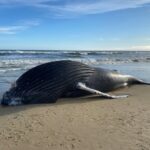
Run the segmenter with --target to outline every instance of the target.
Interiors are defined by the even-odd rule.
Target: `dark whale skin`
[[[42,103],[50,103],[57,102],[55,101],[59,98],[64,96],[67,91],[74,91],[78,82],[87,82],[90,76],[94,73],[94,69],[82,63],[66,60],[61,60],[63,61],[58,61],[46,63],[33,68],[24,73],[16,82],[16,86],[11,89],[7,92],[3,98],[2,103],[7,103],[13,98],[20,98],[23,104]]]
[[[145,84],[150,85],[150,83],[147,83],[132,76],[128,75],[123,75],[117,72],[117,71],[100,68],[94,68],[80,62],[73,61],[67,60],[62,60],[60,61],[50,62],[35,67],[29,70],[22,75],[16,82],[15,86],[5,93],[3,96],[1,104],[5,105],[9,105],[10,103],[14,101],[18,104],[25,104],[48,103],[52,103],[56,102],[58,98],[67,97],[74,97],[92,94],[92,93],[86,91],[81,89],[77,88],[78,83],[84,83],[87,87],[103,92],[108,92],[128,85],[135,84]],[[16,105],[15,103],[10,105]]]

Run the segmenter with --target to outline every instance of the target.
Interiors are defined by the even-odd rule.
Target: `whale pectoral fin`
[[[117,95],[112,95],[105,93],[102,92],[91,88],[86,86],[84,83],[79,82],[77,85],[77,88],[83,90],[84,90],[92,94],[94,94],[102,96],[108,98],[114,99],[121,98],[125,98],[129,96],[127,95],[123,95],[115,96]]]

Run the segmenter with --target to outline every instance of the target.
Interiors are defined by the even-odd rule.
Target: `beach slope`
[[[63,99],[54,104],[31,105],[14,107],[0,107],[0,150],[69,150],[140,150],[150,150],[150,86],[137,85],[139,86],[135,86],[123,89],[113,92],[116,94],[130,94],[129,98],[124,99],[110,100],[97,97],[80,98],[70,99]]]

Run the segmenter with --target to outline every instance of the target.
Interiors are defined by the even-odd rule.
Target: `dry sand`
[[[108,100],[101,98],[81,98],[60,100],[55,104],[33,105],[13,107],[0,107],[0,150],[73,150],[141,150],[150,150],[150,86],[133,86],[135,87],[126,88],[114,93],[119,93],[126,94],[128,93],[132,95],[126,99]]]

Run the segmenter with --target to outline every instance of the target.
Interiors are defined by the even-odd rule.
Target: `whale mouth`
[[[22,105],[22,102],[20,98],[15,98],[7,100],[5,99],[6,100],[2,99],[1,104],[1,105],[6,106],[13,106]]]
[[[16,99],[12,99],[8,104],[8,106],[13,106],[22,105],[22,102],[20,98],[14,98]]]
[[[22,103],[21,98],[17,97],[11,97],[10,93],[9,92],[5,92],[1,101],[1,105],[6,106],[12,106],[21,105]]]
[[[10,100],[10,96],[8,95],[10,95],[8,91],[4,93],[1,100],[1,105],[3,105],[7,106],[9,104]]]

